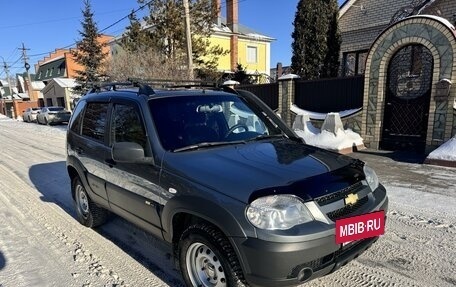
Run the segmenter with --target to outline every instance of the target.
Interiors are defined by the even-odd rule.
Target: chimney
[[[236,70],[238,61],[238,5],[238,0],[226,0],[227,8],[226,12],[227,16],[227,25],[232,32],[230,44],[231,64],[231,69],[232,71]]]
[[[213,10],[214,8],[217,12],[217,14],[216,23],[217,27],[221,27],[221,0],[212,0]]]

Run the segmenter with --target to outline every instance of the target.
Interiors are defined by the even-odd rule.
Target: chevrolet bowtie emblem
[[[358,195],[356,194],[349,194],[345,199],[345,204],[348,205],[352,205],[356,204],[356,203],[358,200]]]

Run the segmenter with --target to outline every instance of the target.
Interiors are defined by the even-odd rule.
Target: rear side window
[[[114,107],[111,128],[111,138],[112,142],[134,142],[140,144],[144,148],[146,148],[146,136],[144,126],[142,123],[141,118],[136,108],[133,106],[121,104],[116,104]]]
[[[74,132],[80,135],[81,129],[82,116],[84,108],[86,106],[86,102],[84,101],[79,101],[79,103],[77,104],[70,121],[69,125],[69,129]]]
[[[104,138],[108,107],[108,103],[88,103],[87,106],[82,124],[82,135],[86,136],[101,142],[104,142]]]

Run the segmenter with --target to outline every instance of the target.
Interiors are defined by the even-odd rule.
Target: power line
[[[133,13],[135,13],[143,9],[148,5],[154,1],[155,0],[151,0],[149,1],[135,10],[131,12],[125,16],[118,20],[112,24],[99,31],[99,33],[101,33],[112,27],[116,25],[122,21],[126,19]],[[33,57],[46,55],[51,53],[54,51],[48,51],[50,52],[46,52],[30,55],[29,56],[29,57]],[[73,43],[63,47],[60,48],[63,49],[69,48],[76,45],[78,43],[76,42]]]

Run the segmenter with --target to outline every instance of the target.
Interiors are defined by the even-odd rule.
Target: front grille
[[[343,208],[335,210],[331,212],[327,213],[327,216],[333,221],[347,216],[355,212],[368,202],[368,196],[365,196],[359,200],[353,205],[345,205]]]
[[[356,183],[339,191],[320,197],[316,198],[315,201],[321,206],[323,206],[337,201],[345,198],[348,194],[352,193],[356,193],[363,185],[361,181]]]

